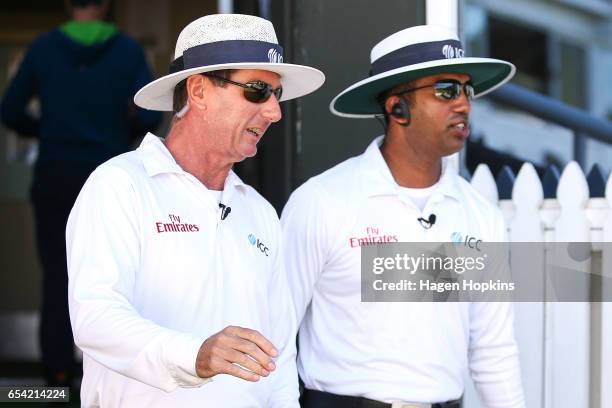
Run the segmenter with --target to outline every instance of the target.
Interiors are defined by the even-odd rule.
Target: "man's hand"
[[[250,329],[233,326],[229,326],[218,333],[208,338],[199,349],[196,361],[196,372],[199,377],[208,378],[218,374],[228,374],[249,381],[258,381],[261,376],[267,377],[275,367],[272,357],[276,357],[279,353],[270,342],[258,332]]]

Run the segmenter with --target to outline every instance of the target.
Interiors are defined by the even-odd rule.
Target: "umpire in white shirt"
[[[352,85],[331,101],[330,109],[336,115],[354,118],[384,117],[387,127],[384,135],[375,139],[362,155],[352,158],[309,180],[293,193],[282,214],[286,269],[300,327],[299,336],[298,371],[305,387],[301,406],[322,408],[367,407],[418,407],[459,408],[464,389],[463,374],[468,369],[485,407],[524,407],[517,348],[513,331],[513,309],[508,303],[361,303],[360,246],[375,243],[400,242],[455,242],[459,236],[494,242],[505,241],[505,229],[501,213],[456,173],[448,157],[462,148],[469,135],[469,116],[472,99],[491,91],[509,80],[515,72],[514,65],[500,60],[464,57],[463,46],[454,34],[431,26],[419,26],[403,30],[384,39],[371,50],[371,76]]]
[[[148,133],[137,150],[112,159],[96,169],[83,188],[70,215],[67,227],[70,315],[76,343],[83,352],[84,373],[81,396],[82,406],[123,407],[298,407],[298,392],[295,359],[295,321],[283,271],[280,222],[272,206],[232,171],[233,164],[256,154],[257,144],[271,124],[281,119],[280,102],[313,92],[324,82],[324,75],[314,68],[285,63],[271,22],[254,16],[225,14],[205,16],[189,24],[179,35],[170,74],[151,82],[136,94],[135,103],[146,109],[175,111],[172,125],[165,140]]]

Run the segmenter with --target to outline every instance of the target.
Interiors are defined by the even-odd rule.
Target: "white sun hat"
[[[234,14],[218,14],[201,17],[188,25],[180,32],[176,45],[174,59],[170,66],[170,73],[148,84],[138,91],[134,98],[136,105],[149,110],[173,111],[173,94],[175,86],[184,79],[192,75],[205,72],[228,69],[251,69],[271,71],[279,74],[283,92],[280,101],[290,100],[313,92],[323,84],[325,77],[323,73],[317,69],[307,66],[283,63],[283,50],[278,42],[273,26],[270,21],[255,16]]]
[[[514,65],[505,61],[487,58],[475,58],[465,57],[463,47],[456,35],[440,27],[425,25],[405,29],[387,37],[372,48],[370,77],[353,84],[336,96],[330,104],[330,111],[338,116],[358,118],[370,118],[383,114],[378,98],[381,93],[397,85],[405,83],[427,76],[445,73],[469,74],[475,93],[475,97],[481,96],[504,84],[512,78],[516,70]]]

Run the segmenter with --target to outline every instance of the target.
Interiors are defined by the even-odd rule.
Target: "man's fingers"
[[[253,382],[257,382],[262,377],[248,370],[242,368],[235,364],[232,364],[226,361],[220,371],[220,372],[249,381]]]
[[[272,344],[262,335],[254,330],[233,326],[229,326],[205,341],[201,346],[196,363],[196,369],[199,376],[210,377],[220,373],[228,374],[252,382],[258,381],[263,376],[268,376],[276,367],[271,358],[279,354]]]
[[[234,326],[230,326],[226,328],[229,332],[229,333],[241,338],[249,341],[255,344],[262,350],[267,354],[272,357],[278,357],[278,352],[272,343],[257,331],[251,329]]]
[[[238,351],[251,357],[265,369],[270,371],[275,369],[275,365],[273,361],[270,356],[263,351],[259,346],[254,343],[244,339],[240,338],[235,338],[235,341],[233,345],[233,349]]]
[[[270,374],[269,370],[265,368],[259,363],[252,358],[245,354],[241,352],[233,350],[227,350],[224,356],[225,360],[239,365],[244,368],[251,371],[260,376],[266,377]]]

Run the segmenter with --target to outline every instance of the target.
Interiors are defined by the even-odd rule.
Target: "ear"
[[[187,78],[186,86],[187,96],[187,100],[190,107],[195,107],[202,110],[206,109],[205,99],[206,91],[207,87],[211,86],[210,81],[206,77],[202,75],[197,74],[191,76]]]
[[[397,96],[391,96],[386,99],[384,106],[385,110],[385,112],[388,116],[393,117],[391,114],[392,110],[392,107],[397,103],[399,103],[399,99],[401,99]]]
[[[408,126],[410,121],[410,113],[407,105],[405,101],[399,96],[394,95],[386,99],[384,107],[390,124],[393,121],[398,124],[402,126]],[[400,104],[402,109],[397,113],[397,109]]]

